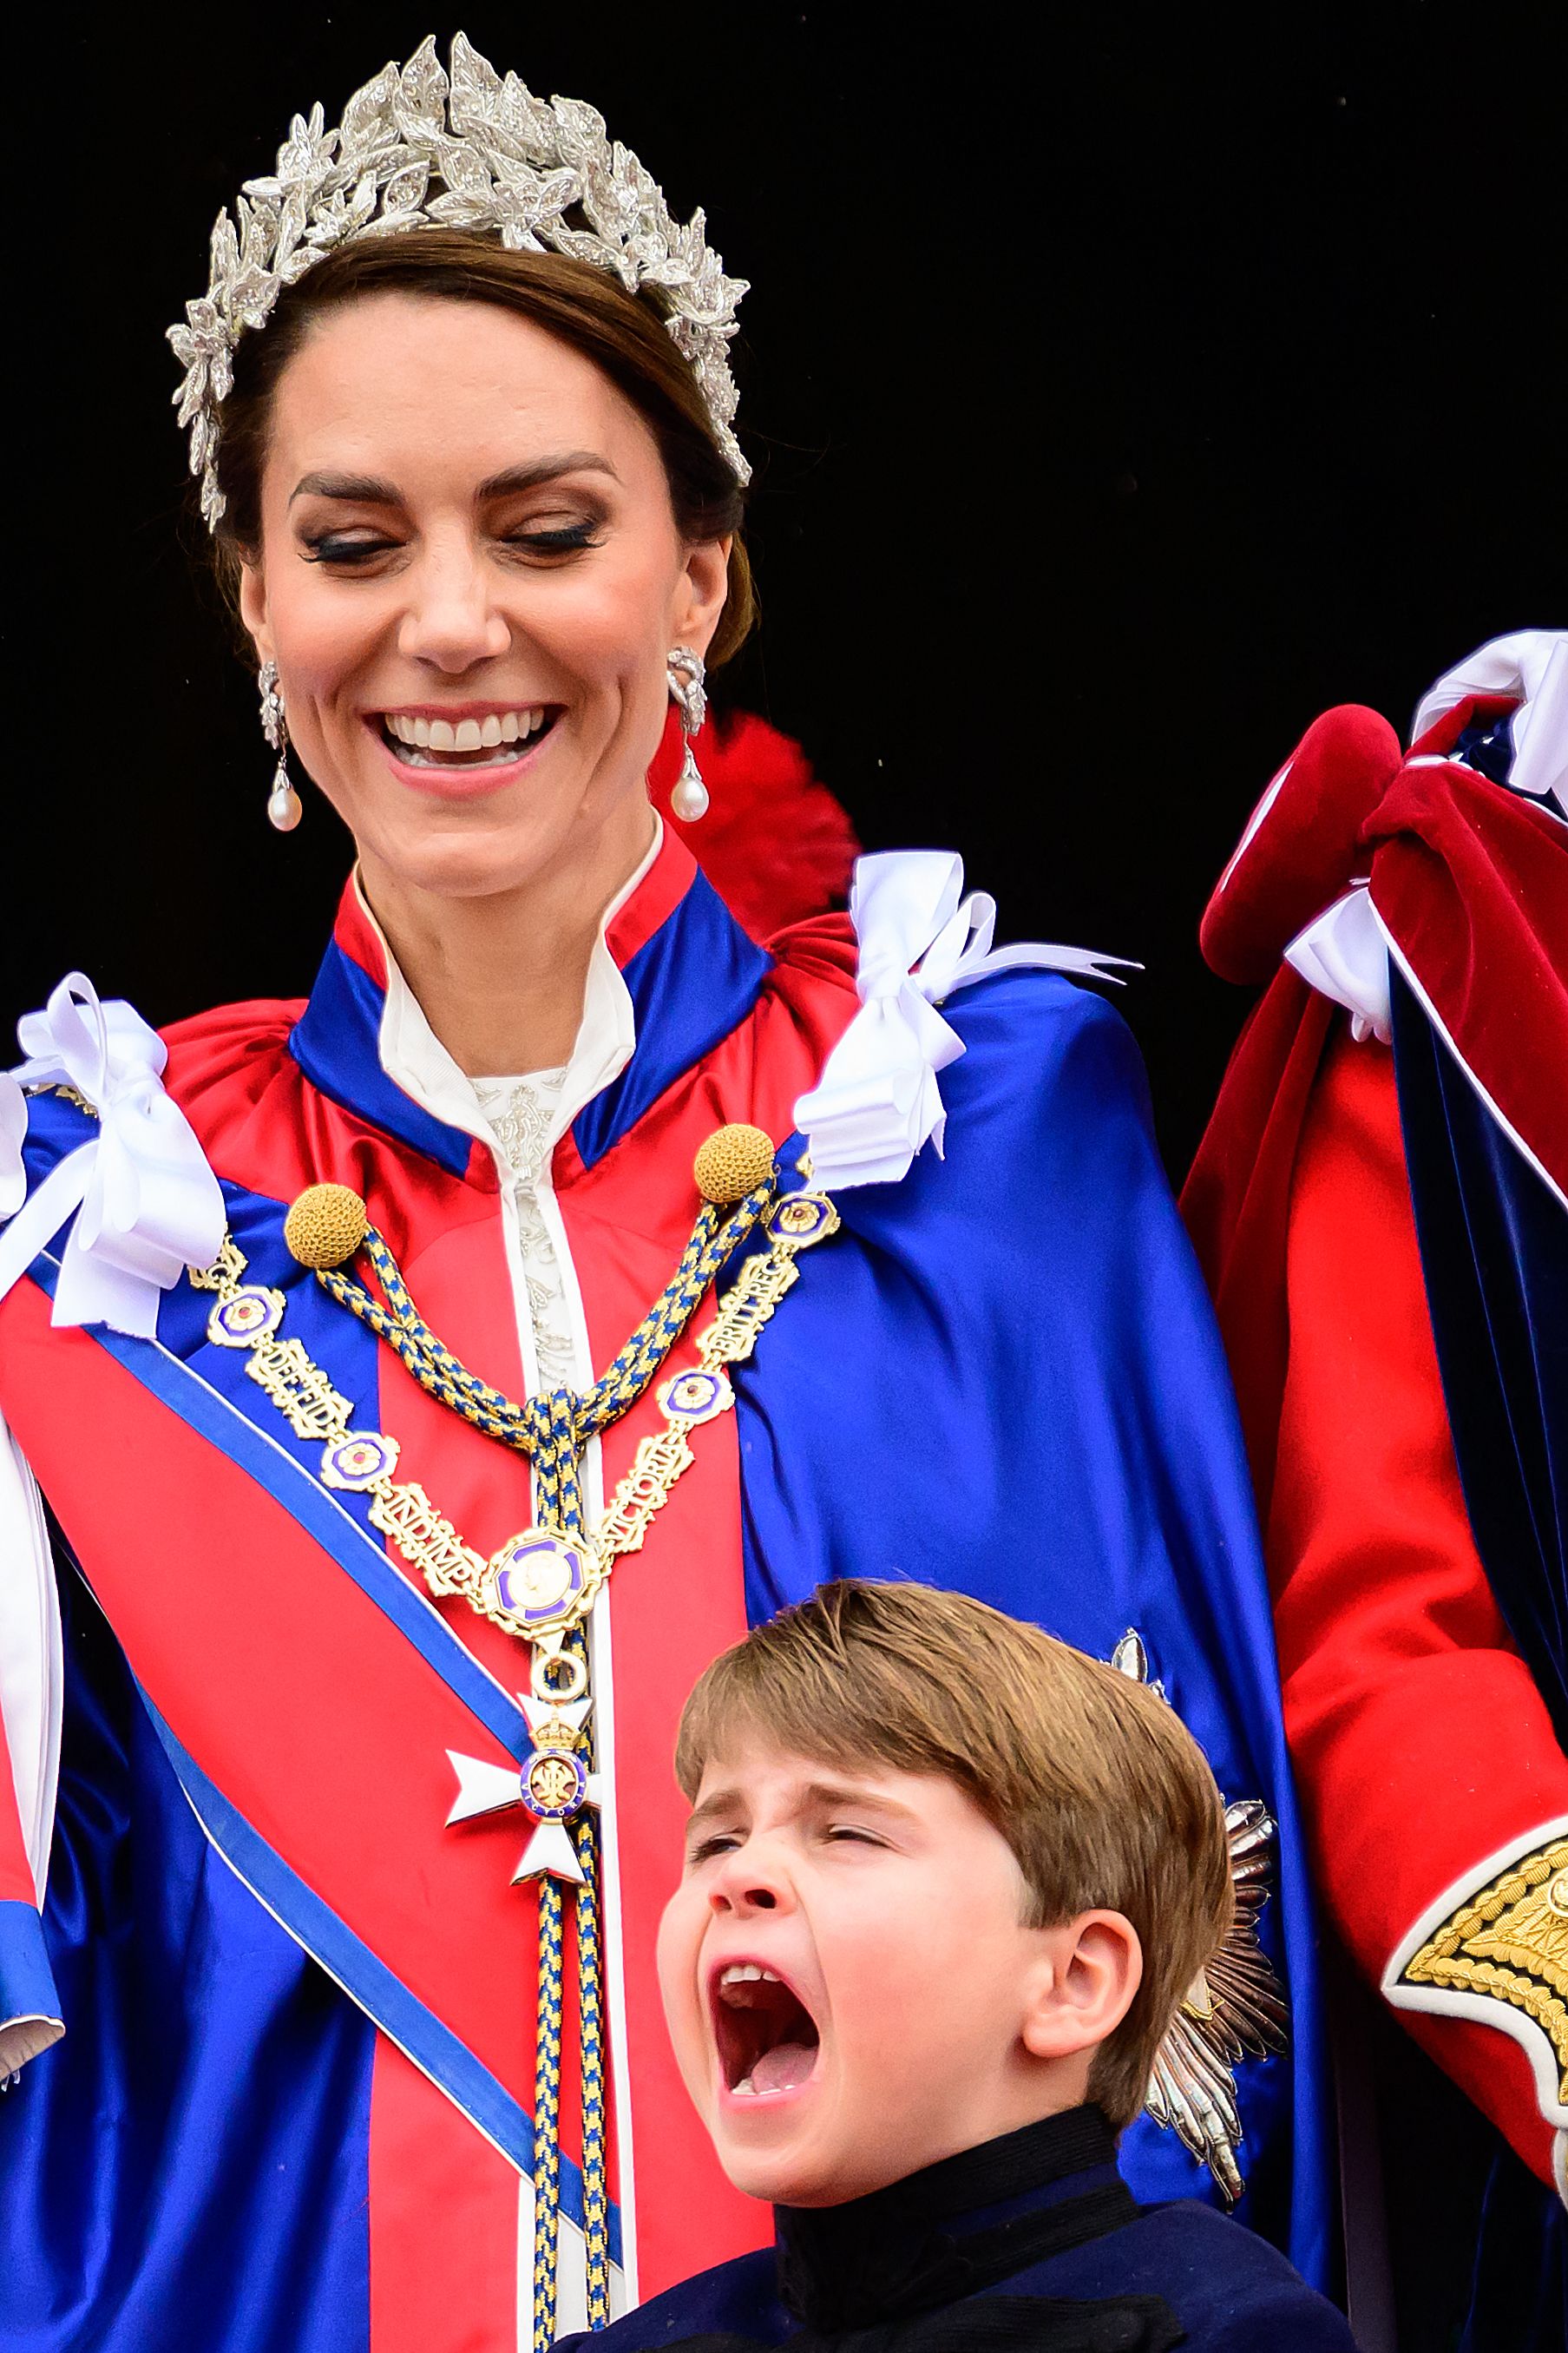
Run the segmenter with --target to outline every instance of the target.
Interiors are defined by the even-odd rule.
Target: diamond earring
[[[683,822],[694,822],[704,816],[710,807],[710,794],[698,768],[690,740],[700,729],[706,718],[705,666],[701,656],[690,648],[677,646],[668,654],[667,674],[669,694],[679,714],[684,741],[684,756],[680,776],[671,794],[671,812]]]
[[[260,722],[268,744],[278,754],[278,764],[267,806],[268,820],[281,833],[296,828],[302,814],[302,803],[289,777],[287,763],[289,742],[283,700],[278,686],[279,672],[276,663],[268,659],[261,667],[258,681],[261,701]]]

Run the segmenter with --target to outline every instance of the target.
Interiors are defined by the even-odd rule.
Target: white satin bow
[[[862,1004],[827,1060],[816,1086],[796,1103],[795,1124],[806,1136],[816,1182],[829,1189],[901,1179],[927,1140],[942,1154],[946,1114],[936,1075],[965,1051],[962,1040],[935,1008],[952,993],[992,973],[1022,966],[1063,970],[1113,980],[1112,967],[1128,961],[1050,944],[1019,944],[994,950],[995,902],[984,892],[963,898],[963,860],[953,853],[901,851],[866,856],[857,863],[848,908],[860,946],[857,986]]]
[[[23,1017],[17,1034],[26,1060],[0,1080],[0,1213],[11,1219],[0,1239],[0,1297],[4,1296],[73,1211],[77,1213],[62,1256],[51,1321],[61,1326],[101,1323],[130,1335],[153,1336],[161,1293],[175,1284],[187,1265],[209,1265],[221,1245],[226,1219],[220,1188],[188,1124],[160,1082],[168,1053],[161,1039],[123,999],[101,1003],[89,979],[73,971],[58,985],[44,1010]],[[26,1086],[71,1085],[100,1114],[97,1133],[57,1166],[27,1198],[20,1151],[26,1123]]]

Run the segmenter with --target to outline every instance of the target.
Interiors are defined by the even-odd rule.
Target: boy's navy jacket
[[[1300,2278],[1282,2255],[1244,2228],[1194,2201],[1140,2207],[1117,2169],[1115,2136],[1098,2108],[1083,2105],[963,2153],[863,2199],[819,2210],[776,2209],[777,2248],[722,2264],[655,2298],[602,2333],[563,2338],[556,2353],[749,2353],[773,2347],[797,2353],[986,2353],[1024,2347],[1035,2353],[1354,2353],[1343,2316]]]

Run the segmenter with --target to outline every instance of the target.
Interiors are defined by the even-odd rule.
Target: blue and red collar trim
[[[620,969],[632,1000],[636,1043],[626,1066],[578,1115],[571,1134],[583,1165],[590,1167],[637,1123],[663,1092],[736,1029],[756,1003],[772,961],[747,935],[668,828],[658,855],[606,928],[605,945]],[[385,1070],[381,1051],[389,983],[385,945],[351,876],[310,998],[289,1038],[289,1050],[312,1086],[462,1181],[489,1168],[489,1156],[468,1133],[438,1119],[407,1093]]]

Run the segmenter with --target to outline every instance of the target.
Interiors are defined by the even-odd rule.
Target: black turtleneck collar
[[[915,2316],[972,2295],[1039,2260],[1132,2221],[1139,2209],[1115,2168],[1116,2138],[1100,2109],[1085,2105],[944,2159],[881,2190],[840,2205],[817,2209],[775,2208],[780,2290],[784,2303],[807,2330],[827,2333],[861,2328]]]

